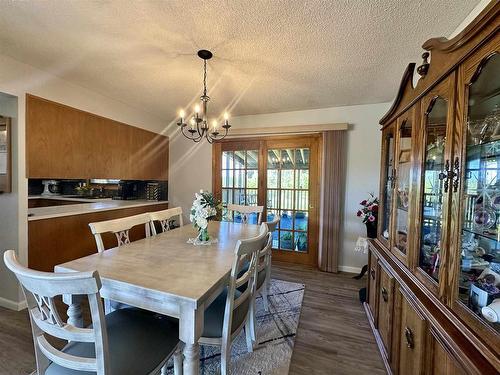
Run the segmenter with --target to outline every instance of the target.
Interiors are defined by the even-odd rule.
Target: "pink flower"
[[[375,204],[375,206],[374,204],[371,208],[372,212],[377,213],[378,211],[378,205]]]
[[[357,212],[357,216],[359,217],[363,214],[362,213],[359,209]]]
[[[370,222],[374,222],[376,218],[374,217],[376,216],[370,215],[368,219]]]
[[[360,204],[364,206],[367,204],[367,200],[363,200]]]

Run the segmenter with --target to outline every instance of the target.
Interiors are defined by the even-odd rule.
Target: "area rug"
[[[262,299],[259,295],[256,300],[257,340],[253,353],[247,353],[245,334],[243,330],[233,343],[231,357],[230,374],[239,375],[287,375],[298,325],[304,292],[304,285],[275,279],[271,279],[269,298],[269,313],[264,310]],[[200,375],[213,375],[220,374],[220,349],[216,347],[200,346]],[[168,374],[173,374],[173,369],[170,365]]]

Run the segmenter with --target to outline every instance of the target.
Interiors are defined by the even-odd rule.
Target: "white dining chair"
[[[144,225],[145,229],[145,236],[150,238],[150,217],[149,213],[144,213],[127,217],[92,223],[88,224],[95,239],[98,252],[102,252],[105,250],[101,235],[104,233],[114,233],[116,237],[118,247],[130,243],[129,231],[133,226]]]
[[[134,227],[140,225],[144,225],[145,229],[145,236],[150,238],[150,221],[151,221],[149,213],[144,213],[127,217],[92,223],[88,224],[95,239],[98,252],[101,253],[105,251],[104,244],[102,238],[102,234],[107,233],[114,233],[116,237],[118,247],[130,243],[129,230]],[[107,299],[105,299],[105,310],[106,314],[113,312],[115,310],[131,307],[125,304]]]
[[[227,206],[227,210],[235,212],[240,213],[242,217],[242,223],[246,224],[247,222],[248,224],[248,215],[254,213],[258,215],[257,220],[257,224],[261,225],[262,219],[262,215],[264,207],[262,206],[251,206],[232,204],[228,204]]]
[[[183,212],[181,207],[174,207],[176,208],[171,208],[164,210],[152,212],[149,213],[150,218],[151,232],[152,236],[157,234],[155,222],[159,222],[162,233],[171,229],[170,225],[172,218],[177,218],[177,223],[178,221],[179,226],[183,226]]]
[[[14,250],[9,250],[4,253],[4,263],[16,276],[21,284],[27,301],[33,336],[37,369],[36,373],[42,375],[61,375],[94,374],[100,375],[149,374],[156,374],[166,370],[166,361],[174,355],[174,373],[180,375],[182,370],[182,357],[178,335],[179,327],[177,321],[165,317],[159,318],[140,310],[131,309],[119,310],[108,315],[104,315],[100,294],[101,282],[98,272],[78,272],[61,274],[31,270],[18,263]],[[62,319],[56,307],[55,298],[62,295],[76,295],[85,295],[88,299],[92,325],[86,328],[75,327]],[[52,345],[54,337],[68,343],[61,349]]]
[[[207,308],[204,315],[204,329],[199,342],[202,344],[221,347],[221,375],[229,374],[229,368],[232,342],[244,327],[245,331],[248,351],[253,351],[253,344],[251,334],[251,323],[250,308],[253,296],[255,270],[257,259],[257,255],[267,244],[269,235],[267,229],[254,238],[239,240],[236,245],[235,253],[228,285],[225,289]],[[244,258],[250,259],[248,271],[239,277],[240,267]],[[243,291],[240,290],[243,286]]]

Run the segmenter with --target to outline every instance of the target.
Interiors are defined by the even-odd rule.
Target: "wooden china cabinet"
[[[434,38],[424,43],[423,63],[418,67],[413,63],[406,69],[396,99],[388,113],[381,119],[382,139],[380,206],[377,239],[370,241],[367,314],[388,372],[403,375],[496,374],[500,373],[500,35],[500,2],[494,0],[463,32],[452,39]],[[420,78],[414,87],[414,75]]]

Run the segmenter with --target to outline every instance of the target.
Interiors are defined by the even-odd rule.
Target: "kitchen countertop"
[[[151,201],[138,199],[136,200],[113,200],[110,198],[90,199],[78,198],[73,196],[69,197],[61,196],[29,196],[28,199],[49,199],[75,201],[75,203],[75,204],[45,207],[36,207],[28,209],[28,221],[47,219],[59,217],[77,215],[103,211],[113,210],[168,203],[168,201]],[[86,202],[84,203],[76,203],[77,202]]]

